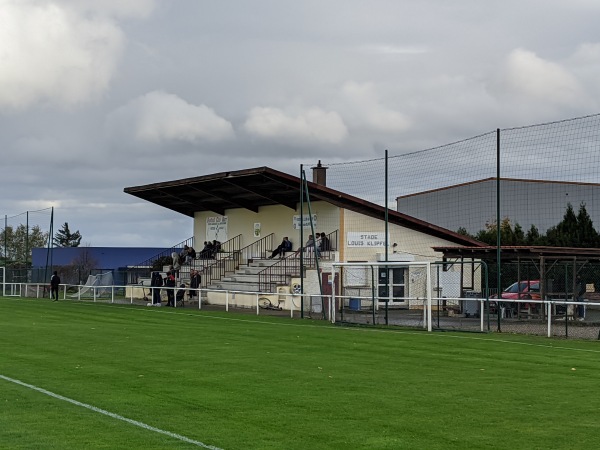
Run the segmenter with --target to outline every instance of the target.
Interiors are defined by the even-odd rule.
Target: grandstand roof
[[[244,208],[257,213],[261,206],[276,205],[283,205],[295,211],[300,201],[301,178],[266,167],[257,168],[211,174],[198,177],[124,188],[124,192],[193,218],[195,212],[212,211],[221,215],[226,215],[226,209]],[[384,221],[386,211],[384,207],[370,202],[312,182],[307,182],[311,201],[324,201],[339,207],[379,219]],[[468,237],[407,215],[387,209],[389,222],[453,242],[460,245],[479,246],[483,244]]]

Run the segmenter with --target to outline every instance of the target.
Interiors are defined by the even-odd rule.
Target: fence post
[[[551,324],[552,310],[552,306],[550,302],[546,300],[547,316],[547,326],[548,330],[547,333],[547,337],[551,337]]]

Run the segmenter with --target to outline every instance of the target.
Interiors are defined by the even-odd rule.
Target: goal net
[[[112,272],[106,272],[95,275],[89,275],[85,285],[81,286],[79,290],[74,294],[71,295],[72,298],[89,297],[96,297],[104,295],[110,295],[111,293],[114,282]]]
[[[331,303],[328,316],[332,322],[341,322],[353,324],[394,325],[423,328],[430,331],[434,328],[439,329],[462,329],[483,330],[483,313],[487,303],[483,294],[487,273],[481,263],[441,262],[385,262],[341,263],[337,262],[332,264],[334,272],[332,291],[334,299]]]
[[[333,268],[336,274],[333,289],[335,300],[331,302],[329,316],[332,322],[349,322],[353,323],[415,326],[431,329],[431,311],[432,295],[431,262],[371,262],[369,263],[333,263]]]

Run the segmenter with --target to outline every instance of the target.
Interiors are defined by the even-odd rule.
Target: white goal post
[[[336,323],[336,306],[338,301],[356,301],[360,304],[365,298],[360,295],[365,293],[372,298],[373,308],[378,308],[379,303],[400,307],[408,308],[420,302],[424,310],[424,328],[432,332],[432,294],[433,290],[432,263],[428,261],[422,262],[389,262],[336,262],[332,263],[334,275],[332,279],[332,300],[329,304],[329,316],[332,323]],[[355,297],[350,299],[353,292]]]

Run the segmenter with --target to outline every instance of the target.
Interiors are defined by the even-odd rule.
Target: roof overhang
[[[300,201],[301,178],[266,167],[218,173],[209,175],[125,188],[123,192],[193,218],[195,212],[210,211],[225,216],[228,209],[243,208],[258,213],[260,206],[281,205],[296,211]],[[480,242],[468,237],[415,218],[367,201],[315,183],[307,182],[311,202],[316,201],[324,201],[339,207],[385,221],[386,212],[389,222],[444,239],[459,245],[484,246]]]

